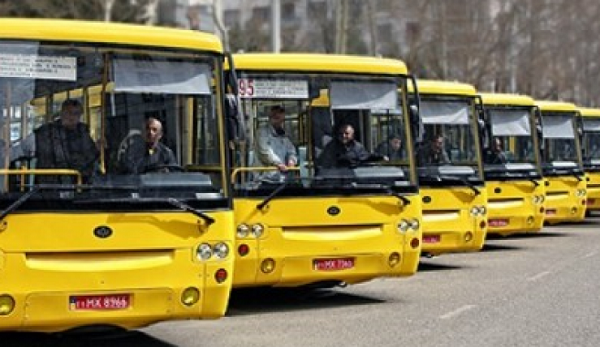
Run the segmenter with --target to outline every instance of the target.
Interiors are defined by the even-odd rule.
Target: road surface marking
[[[535,281],[551,273],[550,271],[544,271],[528,278],[526,279],[529,281]]]
[[[457,309],[440,316],[439,318],[442,319],[447,319],[452,318],[477,307],[476,305],[465,305],[461,307],[460,307]]]
[[[589,258],[596,255],[599,252],[595,251],[591,251],[593,252],[587,253],[586,256],[585,254],[583,258]]]

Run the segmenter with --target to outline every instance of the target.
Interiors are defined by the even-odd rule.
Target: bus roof
[[[402,74],[407,74],[408,70],[405,63],[400,60],[374,57],[345,55],[310,53],[239,53],[232,56],[237,70],[276,71],[289,71],[352,73],[395,75]]]
[[[578,110],[577,106],[574,104],[569,102],[557,101],[540,100],[536,100],[535,102],[542,112],[574,112]]]
[[[479,93],[482,99],[484,105],[509,106],[535,106],[535,100],[529,96],[520,94],[500,93]]]
[[[219,53],[223,52],[222,45],[218,37],[212,34],[197,31],[142,25],[86,21],[44,19],[0,18],[0,39],[15,39],[49,41],[100,43],[112,43],[126,45],[134,45],[188,49],[195,50],[205,50]]]
[[[592,117],[596,118],[600,118],[600,108],[583,107],[579,107],[579,110],[582,116],[592,118]]]
[[[476,96],[477,92],[474,86],[470,84],[459,82],[453,81],[431,80],[417,79],[417,85],[419,94],[430,94],[453,95]],[[412,87],[409,87],[409,91],[412,91]]]

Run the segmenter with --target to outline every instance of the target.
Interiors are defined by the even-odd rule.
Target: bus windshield
[[[600,171],[600,118],[583,117],[582,120],[583,131],[582,142],[582,151],[584,163],[586,170],[596,170]]]
[[[479,147],[477,143],[476,123],[473,98],[439,97],[433,98],[421,95],[420,114],[424,127],[426,140],[420,146],[418,155],[419,165],[419,175],[421,182],[430,180],[439,181],[444,181],[444,177],[453,178],[459,177],[463,179],[482,181],[482,176],[479,168],[480,158]]]
[[[218,118],[215,114],[216,92],[213,83],[221,68],[219,59],[211,54],[189,51],[103,45],[8,41],[1,43],[0,96],[4,129],[0,138],[3,172],[2,198],[11,199],[34,187],[44,191],[43,199],[58,199],[68,207],[70,203],[91,202],[106,206],[134,201],[140,203],[159,204],[181,199],[200,207],[226,206],[224,183],[225,174]]]
[[[486,131],[489,135],[487,147],[484,151],[484,159],[486,175],[489,178],[500,176],[507,178],[539,178],[541,174],[539,171],[538,158],[534,136],[537,136],[537,131],[532,124],[533,114],[531,108],[495,108],[491,106],[486,106]]]
[[[581,173],[581,168],[580,155],[578,152],[578,143],[576,138],[575,123],[575,115],[570,113],[547,112],[542,115],[543,125],[544,148],[543,163],[545,174],[558,174]]]
[[[241,72],[240,85],[241,107],[247,121],[248,141],[240,147],[236,154],[238,170],[246,168],[245,175],[238,175],[236,181],[240,193],[254,195],[269,195],[284,183],[286,188],[277,194],[298,196],[320,194],[355,194],[387,191],[406,192],[415,190],[416,184],[407,149],[408,137],[407,117],[398,107],[398,89],[404,89],[404,80],[399,77],[381,76],[361,76],[341,74],[297,74],[289,73],[273,74],[247,73]],[[280,158],[291,167],[286,171],[277,170],[278,161],[273,161],[274,157]],[[277,144],[281,149],[273,149],[273,144]],[[274,156],[272,151],[282,151]]]

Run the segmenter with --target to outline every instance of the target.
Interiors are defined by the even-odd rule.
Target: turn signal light
[[[273,272],[275,268],[275,260],[270,258],[266,258],[268,259],[263,260],[261,264],[261,271],[266,274]]]
[[[388,261],[390,267],[394,267],[398,265],[400,262],[401,257],[399,253],[395,252],[394,252],[390,254]]]
[[[200,297],[200,292],[197,288],[191,287],[189,287],[184,290],[181,296],[181,302],[186,306],[191,306],[198,302]]]
[[[15,306],[15,302],[13,298],[9,295],[0,295],[0,316],[8,315],[9,314],[13,311]]]

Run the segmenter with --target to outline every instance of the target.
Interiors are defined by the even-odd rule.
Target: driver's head
[[[285,110],[283,106],[277,105],[271,107],[269,117],[269,121],[272,126],[276,129],[283,129],[285,120]]]
[[[75,99],[67,99],[62,103],[60,115],[60,122],[62,126],[68,129],[72,130],[76,128],[81,116],[83,112],[83,108],[81,103]]]
[[[146,143],[154,147],[159,142],[162,137],[163,133],[162,123],[157,119],[153,117],[149,117],[145,123],[145,137]]]
[[[388,137],[388,139],[390,147],[393,151],[397,151],[400,150],[402,141],[401,140],[400,136],[396,134],[393,134]]]
[[[440,152],[443,150],[444,142],[444,138],[441,134],[437,134],[439,135],[434,136],[432,140],[432,147],[435,152]]]
[[[493,141],[493,150],[496,152],[502,152],[503,150],[502,140],[500,138],[496,137]]]
[[[351,143],[354,139],[354,135],[355,131],[351,124],[343,124],[339,129],[339,138],[342,143],[345,144]]]

